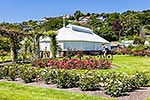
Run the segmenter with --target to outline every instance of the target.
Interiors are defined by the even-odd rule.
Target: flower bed
[[[149,58],[150,54],[150,51],[146,50],[137,50],[131,53],[135,56],[148,56]]]
[[[130,47],[131,46],[124,48],[116,50],[111,51],[114,53],[112,54],[117,54],[122,55],[120,54],[125,55],[126,54],[136,56],[145,56],[150,57],[150,50],[149,49],[142,46]]]
[[[51,60],[36,60],[32,62],[33,66],[36,67],[44,68],[47,67],[51,67],[63,69],[77,69],[75,70],[82,69],[107,69],[111,68],[111,61],[105,60],[98,60],[93,58],[91,59],[82,60],[71,58],[73,59],[65,59],[65,58],[61,60],[53,60],[55,59]]]
[[[134,90],[142,86],[146,86],[149,80],[145,73],[140,72],[136,72],[136,74],[132,75],[128,75],[125,73],[118,73],[114,72],[100,73],[92,71],[92,72],[88,70],[84,73],[77,73],[76,71],[64,70],[59,69],[43,68],[37,68],[24,65],[8,65],[0,67],[2,71],[1,74],[1,78],[6,78],[7,80],[9,76],[10,79],[11,77],[14,82],[15,78],[21,78],[25,82],[27,83],[35,81],[38,77],[38,80],[43,81],[48,84],[56,84],[58,88],[68,88],[77,87],[81,89],[82,91],[93,90],[97,89],[100,90],[104,91],[104,93],[105,93],[112,96],[119,96],[123,95],[127,92],[133,91]],[[14,74],[11,73],[13,72]]]

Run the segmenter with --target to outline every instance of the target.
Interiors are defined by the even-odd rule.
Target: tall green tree
[[[95,29],[94,32],[95,33],[98,35],[111,42],[112,41],[116,41],[117,40],[116,36],[110,27],[100,27],[102,28]]]
[[[53,18],[42,24],[41,27],[42,27],[44,31],[55,30],[56,31],[61,28],[63,27],[63,21],[62,17],[56,17],[58,18]],[[66,18],[65,22],[66,20],[65,24],[66,22],[66,26],[68,23]]]
[[[100,20],[99,21],[95,15],[92,15],[90,19],[87,24],[87,26],[91,28],[91,29],[95,29],[103,26],[102,25],[102,24]]]
[[[80,10],[76,10],[74,14],[75,19],[78,21],[79,21],[79,19],[83,14]]]
[[[121,17],[122,24],[121,22],[122,26],[122,29],[125,35],[128,36],[133,36],[137,34],[139,34],[140,30],[140,26],[141,26],[140,20],[137,12],[132,11],[128,11],[124,13],[123,13]]]
[[[120,13],[115,12],[115,13],[108,14],[106,20],[105,21],[106,25],[110,26],[111,27],[113,22],[119,20],[120,18]]]

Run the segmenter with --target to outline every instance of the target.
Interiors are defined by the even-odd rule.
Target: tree
[[[142,38],[136,35],[134,37],[134,42],[132,43],[139,45],[144,45],[145,41],[145,38]]]
[[[63,27],[63,21],[62,17],[56,17],[58,18],[54,18],[42,24],[41,26],[44,31],[55,30],[55,31]],[[67,20],[65,20],[66,22],[65,21],[66,25],[68,24]]]
[[[122,28],[121,24],[119,20],[116,20],[112,22],[112,29],[115,33],[115,34],[118,38],[119,40],[121,33],[120,35]]]
[[[1,25],[0,23],[0,36],[6,37],[10,39],[11,47],[11,53],[12,61],[13,63],[17,63],[18,61],[18,56],[19,42],[22,41],[24,34],[23,36],[22,28],[17,24],[2,23]]]
[[[121,15],[122,32],[127,36],[133,36],[137,34],[139,34],[140,28],[141,23],[137,12],[132,11],[128,11],[124,13]]]
[[[101,24],[100,20],[97,19],[95,15],[92,15],[88,23],[87,22],[87,26],[91,28],[91,29],[95,29],[102,26],[102,22]]]
[[[80,17],[84,14],[80,12],[82,11],[78,10],[76,12],[75,10],[74,16],[77,21],[79,21],[79,17]]]
[[[144,28],[144,31],[146,35],[150,35],[150,25],[146,25]]]
[[[93,30],[95,31],[93,32],[100,36],[109,41],[116,41],[117,39],[114,33],[111,28],[107,27],[102,27],[98,29]]]
[[[117,12],[109,14],[107,18],[106,19],[105,23],[107,23],[107,25],[111,27],[113,22],[119,20],[120,20],[120,13],[115,13]]]
[[[47,35],[50,39],[50,50],[52,54],[52,58],[56,58],[57,50],[58,44],[57,46],[56,35],[57,35],[55,31],[48,31],[44,33],[46,37]]]

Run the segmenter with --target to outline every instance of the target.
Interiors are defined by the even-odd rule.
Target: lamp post
[[[63,15],[62,19],[63,17],[63,27],[65,27],[65,15]]]

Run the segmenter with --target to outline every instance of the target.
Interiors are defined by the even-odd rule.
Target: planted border
[[[75,58],[69,59],[63,58],[65,59],[59,60],[54,59],[52,60],[39,60],[41,59],[35,60],[33,61],[32,64],[34,67],[44,68],[47,67],[55,68],[64,69],[73,69],[77,70],[80,69],[78,70],[83,69],[93,69],[91,70],[96,69],[107,69],[111,68],[111,61],[107,60],[99,60],[92,58],[93,59],[89,58],[91,59],[88,58],[84,60],[74,59]]]
[[[128,75],[125,73],[120,73],[112,72],[102,73],[92,72],[88,70],[87,72],[80,74],[75,71],[71,71],[58,69],[52,69],[48,68],[44,69],[41,70],[41,69],[24,65],[18,66],[19,65],[7,66],[8,65],[1,67],[4,71],[5,70],[2,76],[4,76],[1,78],[5,78],[10,77],[11,74],[8,74],[10,70],[18,68],[15,70],[11,71],[18,74],[15,74],[27,83],[35,81],[37,77],[40,80],[46,81],[46,83],[56,84],[58,88],[68,88],[77,87],[81,89],[82,91],[95,90],[101,90],[105,92],[107,94],[115,97],[124,95],[127,91],[128,92],[132,91],[142,86],[146,86],[149,80],[149,77],[145,75],[147,74],[143,72],[136,72],[136,74],[132,75]],[[15,71],[17,72],[14,72]],[[48,74],[49,73],[51,74]]]

